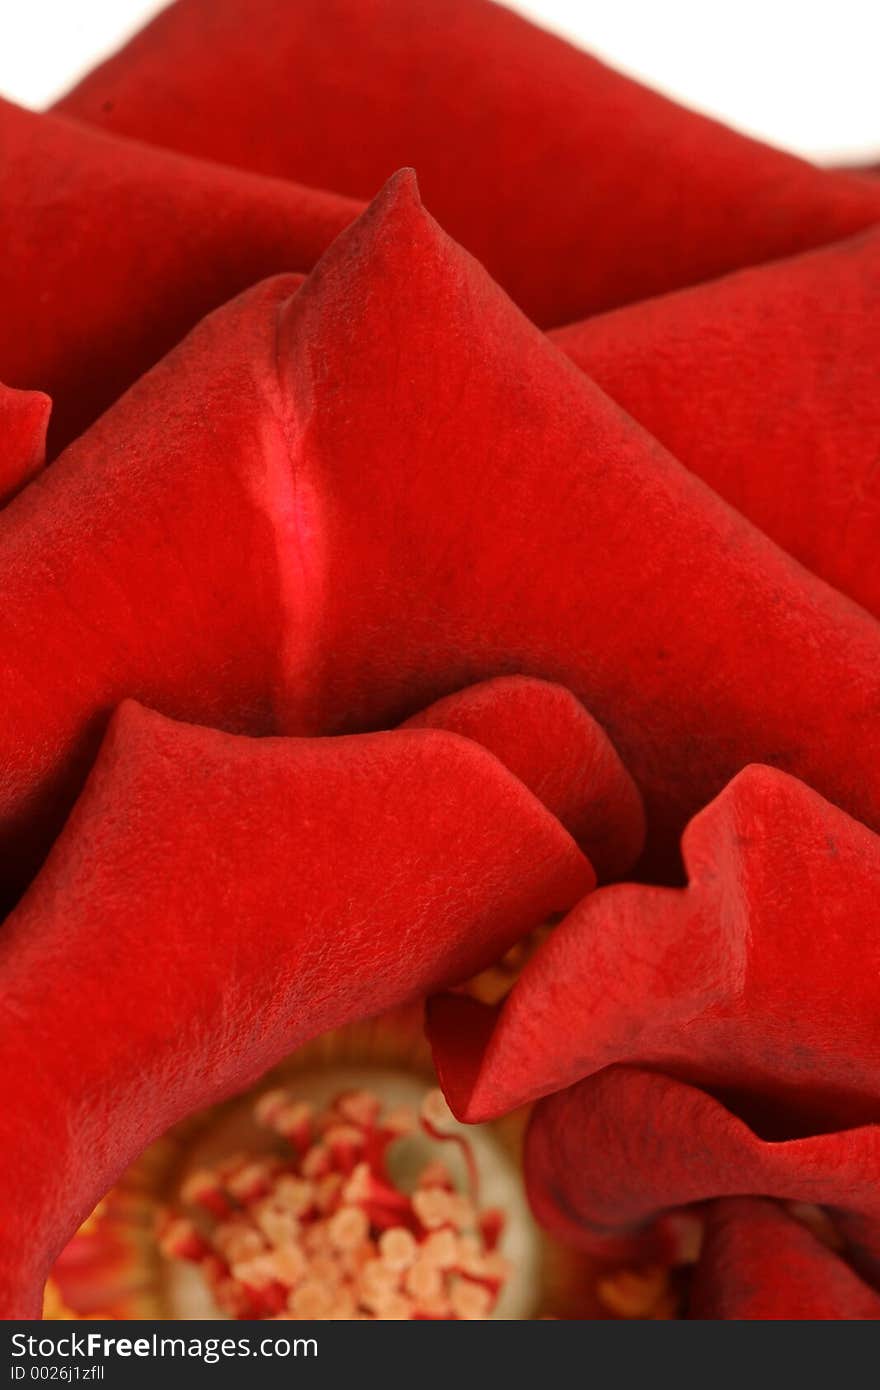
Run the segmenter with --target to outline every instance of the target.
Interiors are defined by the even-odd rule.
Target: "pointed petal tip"
[[[397,170],[389,177],[376,198],[385,197],[421,208],[422,204],[416,170],[410,166],[403,166]]]
[[[396,228],[427,221],[429,216],[422,201],[416,171],[410,167],[402,167],[390,176],[369,204],[360,221],[369,223],[376,222],[383,226],[391,225]]]

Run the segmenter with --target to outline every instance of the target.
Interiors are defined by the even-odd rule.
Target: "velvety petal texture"
[[[0,99],[0,303],[0,377],[13,386],[46,390],[55,402],[48,441],[52,455],[77,435],[208,312],[270,273],[309,270],[332,239],[360,211],[360,204],[333,194],[223,168],[97,132],[72,121],[31,113]]]
[[[880,1320],[880,1296],[845,1263],[838,1253],[828,1248],[810,1230],[779,1206],[761,1199],[732,1198],[712,1203],[707,1209],[703,1250],[693,1280],[688,1316],[699,1319],[748,1320]]]
[[[354,1019],[369,1017],[484,968],[523,935],[591,889],[593,870],[558,821],[496,757],[473,740],[435,728],[335,739],[250,739],[176,723],[128,702],[115,715],[88,783],[46,865],[4,927],[0,944],[0,1133],[5,1162],[0,1204],[4,1248],[0,1274],[0,1315],[36,1317],[49,1265],[97,1200],[149,1142],[187,1113],[243,1088],[305,1040]],[[539,690],[534,717],[522,719],[516,761],[528,767],[543,703]],[[496,712],[505,723],[501,696],[485,709],[481,727],[492,744]]]
[[[275,321],[279,305],[300,283],[290,276],[244,298],[202,327],[9,505],[0,517],[0,637],[3,722],[0,731],[0,876],[11,890],[27,880],[59,828],[93,756],[110,711],[123,698],[135,696],[170,715],[254,735],[283,731],[285,698],[298,677],[299,636],[309,628],[309,577],[318,569],[320,550],[311,542],[308,500],[292,488],[289,424],[275,369]]]
[[[110,1258],[127,1263],[126,1288],[144,1288],[137,1256],[189,1260],[229,1316],[460,1318],[506,1315],[775,1320],[880,1320],[880,180],[868,171],[820,169],[677,106],[489,0],[177,0],[45,115],[0,102],[0,1320],[39,1317],[61,1254],[104,1196],[123,1205],[150,1169],[136,1241],[114,1240],[100,1288],[59,1284],[46,1316],[139,1315],[109,1284]],[[383,1155],[407,1121],[379,1113],[409,1068],[431,1086],[424,1008],[437,1078],[462,1122],[498,1121],[489,1135],[447,1131],[425,1093],[420,1130],[454,1143],[470,1195],[441,1161],[395,1192]],[[254,1088],[282,1061],[294,1102],[320,1052],[309,1141],[256,1187],[235,1168]],[[360,1060],[402,1070],[355,1096],[344,1071]],[[202,1203],[202,1235],[164,1205],[189,1161],[182,1208]],[[256,1104],[271,1133],[288,1137],[290,1106],[276,1096]],[[154,1164],[190,1116],[188,1158]],[[236,1095],[242,1116],[220,1122],[211,1107]]]
[[[9,501],[43,466],[45,459],[45,439],[51,408],[51,400],[41,392],[22,391],[11,389],[0,382],[0,507]]]
[[[555,343],[684,463],[800,561],[875,613],[880,612],[880,466],[880,332],[880,232],[871,232],[846,242],[576,323],[553,334]]]
[[[416,166],[430,207],[536,321],[548,326],[838,238],[880,219],[880,188],[867,179],[823,171],[685,110],[488,0],[178,0],[64,100],[59,109],[119,132],[206,157],[366,198],[400,165]]]
[[[756,1195],[828,1207],[838,1220],[848,1260],[876,1284],[880,1278],[880,1190],[876,1181],[880,1154],[880,1125],[864,1126],[779,1142],[764,1140],[721,1103],[703,1091],[659,1074],[628,1067],[613,1067],[539,1103],[532,1115],[525,1148],[526,1181],[534,1211],[546,1228],[581,1248],[635,1258],[654,1255],[668,1236],[663,1220],[666,1213],[717,1197]]]
[[[438,701],[404,723],[403,727],[440,727],[478,740],[504,762],[560,820],[587,854],[600,879],[612,879],[628,872],[639,857],[644,839],[644,815],[638,790],[603,730],[570,692],[561,686],[522,677],[502,677],[479,684]],[[529,739],[523,739],[523,722],[531,726]]]
[[[265,283],[209,318],[63,455],[0,519],[0,579],[9,598],[0,617],[0,645],[9,658],[0,685],[7,720],[0,743],[9,770],[0,801],[0,835],[20,853],[33,825],[40,842],[82,774],[107,709],[131,694],[170,715],[247,732],[343,732],[386,727],[437,697],[488,676],[517,671],[567,684],[605,729],[645,798],[652,865],[671,874],[682,824],[748,761],[770,761],[795,772],[869,824],[880,825],[880,625],[796,564],[671,457],[550,344],[422,208],[412,175],[404,173],[339,237],[301,290],[290,277]]]
[[[645,1064],[726,1093],[762,1128],[779,1136],[880,1120],[880,932],[880,838],[795,779],[765,767],[748,767],[688,827],[683,843],[690,886],[682,890],[623,884],[609,887],[577,907],[530,960],[498,1014],[470,999],[453,997],[432,1004],[431,1032],[439,1074],[455,1112],[470,1119],[485,1118],[623,1061]]]
[[[654,855],[667,854],[685,821],[748,761],[778,762],[869,822],[880,824],[880,628],[869,616],[809,575],[682,467],[545,341],[475,263],[423,211],[411,176],[402,173],[354,226],[343,233],[280,317],[278,360],[294,420],[298,485],[309,499],[332,581],[325,584],[301,713],[309,728],[336,731],[386,725],[443,692],[507,670],[541,676],[568,685],[604,727],[645,797]]]

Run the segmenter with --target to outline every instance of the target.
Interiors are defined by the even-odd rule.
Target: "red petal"
[[[48,397],[39,392],[13,390],[0,383],[0,507],[8,501],[42,468],[45,458],[45,439],[51,404]]]
[[[603,730],[568,690],[556,685],[525,678],[501,678],[477,685],[439,701],[406,722],[405,727],[440,727],[477,740],[497,755],[559,819],[585,851],[601,879],[620,877],[638,860],[644,836],[644,817],[639,793]],[[523,728],[531,723],[528,741],[523,740]]]
[[[659,1074],[615,1066],[537,1104],[526,1139],[525,1164],[530,1199],[538,1219],[557,1236],[590,1251],[635,1257],[653,1253],[666,1237],[662,1214],[715,1197],[757,1195],[828,1206],[840,1217],[844,1235],[850,1235],[850,1221],[860,1240],[859,1249],[850,1251],[864,1273],[880,1279],[880,1189],[876,1180],[880,1158],[880,1126],[872,1125],[782,1142],[767,1142],[707,1093]]]
[[[288,309],[281,333],[284,372],[301,426],[300,471],[318,498],[331,574],[321,612],[321,657],[309,710],[311,727],[337,729],[381,725],[448,690],[507,669],[554,679],[572,689],[607,732],[646,798],[655,849],[750,760],[780,763],[868,822],[880,823],[880,728],[880,629],[867,615],[808,575],[679,465],[551,349],[482,272],[424,213],[410,178],[399,176],[357,224],[342,234]]]
[[[742,136],[662,98],[501,7],[478,0],[296,0],[179,0],[61,103],[61,110],[111,129],[204,156],[368,198],[399,165],[416,166],[430,206],[538,323],[557,323],[843,236],[880,218],[880,194],[866,180],[825,172]]]
[[[411,178],[402,175],[334,245],[308,283],[291,299],[291,280],[266,284],[208,320],[124,398],[3,516],[0,528],[0,578],[5,594],[0,645],[11,660],[0,679],[7,767],[0,820],[13,838],[77,784],[102,714],[130,694],[172,715],[249,731],[335,731],[388,725],[437,696],[488,675],[517,670],[566,683],[603,725],[646,798],[654,859],[672,853],[679,826],[749,760],[782,763],[869,823],[880,824],[880,629],[866,614],[808,575],[672,459],[554,350],[421,208]]]
[[[140,375],[174,345],[205,313],[272,272],[309,270],[332,239],[359,211],[359,205],[331,194],[217,167],[95,132],[76,123],[29,112],[0,100],[0,144],[3,154],[0,188],[0,303],[0,377],[15,385],[45,389],[55,401],[48,442],[53,455],[86,427]]]
[[[880,233],[873,233],[811,254],[742,272],[722,280],[578,323],[553,334],[555,343],[689,467],[804,564],[875,612],[880,612],[880,568],[875,559],[880,528],[880,339],[875,310],[880,298]]]
[[[880,1320],[880,1297],[804,1226],[773,1203],[753,1199],[735,1198],[714,1203],[707,1209],[705,1241],[701,1258],[694,1276],[689,1317],[702,1319],[749,1320]]]
[[[736,1095],[748,1113],[786,1136],[809,1127],[859,1123],[880,1116],[880,948],[876,920],[880,875],[880,839],[796,780],[768,768],[749,767],[691,824],[682,842],[691,885],[684,891],[619,884],[580,904],[531,959],[498,1015],[469,999],[437,1000],[431,1007],[431,1030],[439,1076],[456,1111],[472,1120],[501,1112],[617,1062],[639,1062]]]
[[[115,717],[85,790],[39,877],[5,925],[0,951],[0,974],[9,1022],[2,1042],[3,1256],[0,1284],[2,1316],[34,1316],[48,1267],[84,1215],[148,1142],[185,1114],[244,1087],[301,1042],[353,1019],[366,1018],[481,970],[529,930],[591,888],[592,869],[553,815],[491,754],[474,742],[435,729],[322,740],[251,740],[171,722],[128,702]]]
[[[275,325],[279,305],[299,282],[287,276],[241,299],[201,328],[35,481],[0,515],[0,628],[2,632],[0,825],[2,877],[19,884],[38,862],[56,832],[92,759],[108,714],[121,698],[137,696],[168,714],[253,733],[277,732],[286,722],[279,712],[298,680],[297,636],[309,633],[320,557],[309,548],[311,513],[305,486],[294,497],[287,426],[275,368]]]

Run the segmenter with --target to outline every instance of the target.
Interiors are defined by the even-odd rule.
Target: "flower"
[[[338,1317],[607,1317],[596,1284],[620,1275],[544,1236],[529,1214],[518,1168],[523,1116],[513,1116],[482,1130],[457,1126],[435,1090],[418,1006],[338,1030],[300,1048],[247,1095],[189,1117],[145,1151],[117,1183],[54,1265],[43,1316],[136,1318],[141,1317],[293,1316]],[[655,1303],[670,1296],[667,1279],[655,1278]]]
[[[677,834],[686,820],[748,761],[775,761],[871,824],[880,823],[880,793],[871,771],[880,757],[880,631],[867,615],[812,577],[679,465],[559,354],[423,210],[411,175],[403,174],[337,240],[302,289],[286,277],[263,283],[206,320],[58,460],[42,481],[8,509],[0,538],[0,575],[8,603],[0,618],[4,649],[15,654],[0,680],[8,720],[0,742],[10,773],[0,792],[0,842],[10,848],[7,873],[37,863],[81,780],[110,709],[128,695],[171,715],[252,733],[330,733],[387,726],[441,695],[492,674],[522,672],[566,684],[606,729],[645,797],[650,842],[645,872],[675,874]],[[77,642],[70,643],[70,607],[78,614]]]
[[[880,1218],[876,1179],[880,1145],[880,1073],[876,1023],[880,974],[874,910],[880,873],[880,842],[872,833],[797,781],[768,768],[746,768],[688,828],[683,847],[690,883],[684,891],[618,884],[586,898],[536,951],[497,1013],[462,995],[433,1002],[430,1021],[438,1074],[458,1114],[478,1120],[546,1094],[534,1113],[527,1142],[526,1173],[534,1208],[546,1227],[584,1249],[624,1258],[667,1258],[678,1242],[675,1211],[725,1199],[708,1218],[713,1237],[695,1280],[695,1308],[744,1299],[749,1280],[743,1272],[721,1279],[714,1266],[753,1261],[776,1224],[796,1248],[793,1257],[820,1289],[828,1251],[757,1201],[726,1202],[746,1195],[817,1205],[832,1213],[844,1256],[875,1285],[880,1277]],[[797,1280],[777,1288],[769,1270],[748,1312],[724,1316],[803,1317]],[[860,1278],[832,1272],[847,1307],[880,1306]],[[715,1292],[701,1292],[705,1275]]]
[[[504,682],[485,694],[468,739],[437,726],[339,739],[252,740],[172,722],[129,702],[114,717],[87,786],[40,875],[5,924],[0,954],[7,1025],[3,1033],[3,1143],[8,1156],[1,1194],[4,1243],[0,1304],[7,1316],[34,1316],[51,1262],[122,1170],[157,1136],[187,1113],[243,1089],[298,1045],[335,1028],[420,998],[483,969],[534,925],[563,911],[593,886],[593,870],[560,821],[521,781],[548,784],[543,715],[552,710],[557,731],[550,784],[557,814],[582,816],[583,767],[602,759],[604,736],[569,699],[567,707],[540,683]],[[631,786],[619,769],[618,823],[633,849]],[[518,777],[475,740],[480,726],[485,743],[511,749]],[[602,791],[613,808],[616,792],[606,777]],[[516,704],[517,732],[510,727],[508,699]],[[47,990],[60,962],[64,977]]]
[[[880,948],[873,919],[880,873],[880,838],[797,780],[770,768],[750,766],[689,824],[682,847],[690,883],[684,890],[618,883],[582,900],[533,955],[498,1013],[465,998],[435,1000],[429,1026],[444,1088],[460,1118],[484,1119],[622,1063],[648,1066],[731,1097],[765,1128],[770,1123],[783,1138],[819,1127],[849,1127],[870,1121],[880,1110],[880,1044],[875,1023],[880,1004]]]
[[[880,639],[873,553],[877,506],[876,298],[880,183],[811,167],[685,112],[484,0],[439,0],[439,11],[391,0],[180,0],[47,116],[0,104],[4,167],[0,420],[0,891],[7,916],[0,939],[1,1315],[363,1318],[878,1318],[880,1314],[880,946]],[[446,232],[421,205],[412,158]]]

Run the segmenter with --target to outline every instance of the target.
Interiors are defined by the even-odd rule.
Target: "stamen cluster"
[[[196,1264],[221,1312],[238,1319],[482,1319],[491,1315],[510,1270],[498,1250],[505,1219],[497,1210],[479,1211],[476,1163],[465,1135],[444,1130],[452,1120],[439,1091],[427,1095],[419,1113],[408,1105],[386,1110],[377,1096],[367,1090],[342,1092],[321,1112],[283,1089],[263,1094],[254,1107],[255,1119],[285,1141],[285,1151],[261,1156],[239,1154],[188,1175],[180,1190],[182,1209],[164,1214],[159,1243],[166,1257]],[[435,1143],[450,1142],[460,1149],[468,1176],[468,1193],[458,1189],[448,1165],[435,1156],[419,1166],[411,1190],[404,1190],[389,1172],[389,1156],[398,1141],[421,1134]]]

